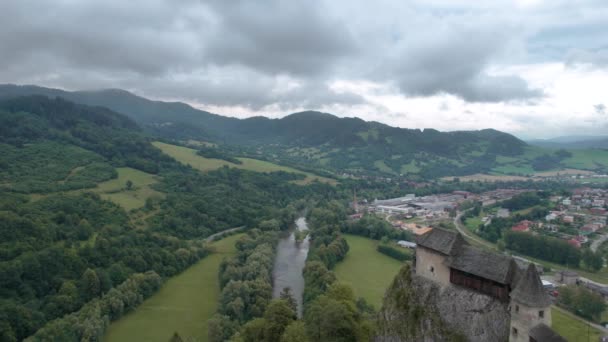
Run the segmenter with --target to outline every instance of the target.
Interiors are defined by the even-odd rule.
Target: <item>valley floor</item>
[[[219,265],[224,258],[236,252],[234,244],[242,234],[234,235],[213,243],[216,251],[183,272],[167,281],[160,291],[147,300],[134,311],[121,319],[111,324],[104,338],[104,342],[128,342],[132,341],[167,342],[176,331],[184,340],[207,341],[207,320],[215,313],[220,292],[218,276]]]
[[[336,265],[335,273],[339,281],[349,285],[355,290],[355,296],[364,298],[368,303],[373,305],[376,310],[380,309],[385,291],[389,286],[397,274],[403,263],[399,261],[380,253],[376,249],[378,241],[363,237],[344,234],[350,248],[344,260]]]

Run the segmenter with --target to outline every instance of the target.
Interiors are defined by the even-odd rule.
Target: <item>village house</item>
[[[557,271],[556,274],[555,279],[559,282],[565,285],[573,285],[577,283],[578,279],[578,273],[575,272],[570,270],[560,270],[562,271]]]
[[[492,297],[508,306],[510,311],[510,324],[509,341],[518,342],[567,341],[551,329],[551,301],[543,286],[535,265],[531,264],[524,270],[520,268],[512,257],[481,250],[469,245],[460,233],[436,228],[425,234],[418,237],[415,260],[415,273],[442,286],[456,286],[481,293]]]
[[[519,232],[528,232],[532,226],[533,224],[534,223],[528,220],[523,220],[516,225],[512,227],[512,231]]]

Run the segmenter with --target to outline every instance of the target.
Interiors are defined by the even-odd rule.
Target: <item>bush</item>
[[[411,254],[407,253],[400,247],[393,246],[388,244],[379,244],[377,247],[377,251],[388,256],[400,261],[404,261],[412,259],[411,258]]]

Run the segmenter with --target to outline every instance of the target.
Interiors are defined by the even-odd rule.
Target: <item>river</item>
[[[287,236],[281,238],[278,244],[276,257],[273,270],[273,277],[274,281],[273,288],[273,298],[279,298],[281,292],[284,288],[289,287],[298,305],[298,316],[301,317],[302,313],[302,303],[304,287],[304,279],[302,273],[306,260],[309,249],[309,237],[307,236],[300,244],[296,244],[295,239],[295,229]],[[307,224],[305,217],[300,217],[295,222],[296,230],[303,231],[309,230]]]

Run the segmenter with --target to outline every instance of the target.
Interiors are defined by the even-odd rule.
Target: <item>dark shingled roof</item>
[[[523,305],[531,307],[547,307],[551,305],[550,298],[543,288],[541,280],[537,272],[536,266],[534,264],[530,264],[525,273],[517,283],[510,295],[511,299]]]
[[[567,340],[558,334],[548,326],[542,323],[540,323],[530,330],[529,335],[532,338],[537,342],[567,342]]]
[[[438,228],[433,228],[432,230],[422,235],[417,238],[417,245],[439,252],[446,255],[454,255],[462,245],[468,244],[458,232],[450,231]]]
[[[513,278],[517,276],[517,266],[515,262],[511,257],[478,249],[471,246],[462,246],[458,253],[447,260],[446,264],[451,268],[455,269],[506,285],[511,285]]]

